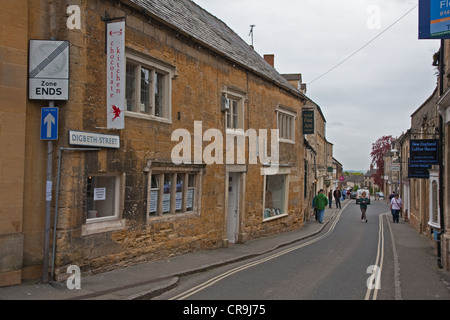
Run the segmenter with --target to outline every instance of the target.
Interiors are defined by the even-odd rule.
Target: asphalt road
[[[351,200],[321,234],[309,239],[256,258],[181,279],[177,288],[158,297],[156,299],[193,300],[392,300],[405,298],[402,294],[408,293],[412,299],[448,299],[450,295],[448,290],[437,279],[435,285],[444,289],[436,295],[435,289],[422,290],[420,278],[415,277],[416,271],[404,261],[402,278],[400,279],[400,267],[397,248],[393,241],[397,226],[393,223],[386,203],[373,200],[367,211],[367,223],[361,223],[359,206]],[[402,280],[404,285],[399,287]]]

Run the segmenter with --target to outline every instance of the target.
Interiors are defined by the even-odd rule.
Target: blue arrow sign
[[[42,108],[41,111],[40,140],[57,140],[58,132],[58,114],[59,110],[57,107]]]

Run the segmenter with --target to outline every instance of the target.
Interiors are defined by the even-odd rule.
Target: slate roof
[[[270,65],[248,44],[223,22],[190,0],[129,0],[147,11],[146,13],[165,23],[184,34],[190,36],[209,48],[225,56],[234,62],[246,68],[251,70],[257,74],[276,83],[280,86],[295,93],[296,95],[306,98],[298,89],[294,87]]]

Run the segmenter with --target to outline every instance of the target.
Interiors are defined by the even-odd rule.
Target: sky
[[[256,25],[253,29],[253,46],[260,55],[275,54],[275,69],[280,73],[301,73],[303,82],[307,84],[307,96],[320,106],[326,120],[326,138],[333,146],[333,156],[347,170],[366,170],[370,169],[372,144],[385,135],[399,136],[410,128],[412,115],[433,92],[437,82],[437,69],[431,65],[433,54],[439,51],[440,40],[418,40],[418,0],[226,0],[192,0],[198,5],[221,20],[246,42],[251,44],[250,25]]]

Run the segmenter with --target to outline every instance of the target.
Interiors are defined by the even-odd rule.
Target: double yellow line
[[[325,238],[329,236],[333,232],[336,225],[339,220],[341,215],[344,210],[341,209],[332,224],[330,228],[327,232],[322,235],[318,237],[296,246],[292,247],[271,255],[265,258],[260,259],[235,268],[214,277],[207,281],[173,297],[168,300],[182,300],[203,290],[228,277],[234,274],[247,269],[277,258],[291,252],[302,248],[312,244]]]

